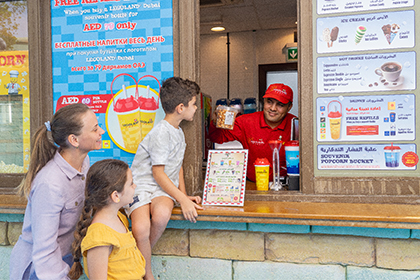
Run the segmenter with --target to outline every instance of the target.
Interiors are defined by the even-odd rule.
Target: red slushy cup
[[[155,122],[156,112],[159,107],[158,103],[153,97],[149,98],[143,97],[141,95],[138,99],[139,106],[140,110],[140,114],[141,132],[143,138],[148,134],[153,127]]]
[[[131,152],[135,153],[140,142],[142,138],[140,122],[140,114],[138,101],[132,96],[126,98],[122,98],[118,99],[114,107],[114,110],[117,114],[124,143],[124,147]]]

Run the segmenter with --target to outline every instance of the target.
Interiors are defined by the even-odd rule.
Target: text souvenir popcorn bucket
[[[156,117],[156,112],[159,107],[159,93],[149,87],[149,85],[138,85],[138,82],[145,77],[151,77],[157,80],[160,89],[160,83],[156,78],[150,75],[143,76],[137,81],[131,74],[123,73],[116,76],[111,83],[111,87],[112,101],[108,107],[107,112],[107,120],[106,124],[108,133],[115,144],[120,148],[127,152],[132,153],[136,152],[139,144],[142,140],[153,127]],[[123,76],[127,76],[133,79],[135,85],[126,86],[123,84],[121,89],[115,94],[113,92],[113,85],[117,78]],[[117,126],[111,124],[113,121],[113,114],[118,117],[119,130],[115,128]],[[152,96],[155,95],[156,99]]]

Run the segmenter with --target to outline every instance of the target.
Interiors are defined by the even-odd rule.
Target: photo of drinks
[[[113,98],[109,103],[106,112],[105,120],[108,133],[113,143],[123,150],[129,153],[135,153],[139,144],[142,140],[158,122],[164,118],[165,114],[160,104],[159,95],[160,82],[154,77],[150,75],[146,75],[142,77],[137,81],[130,74],[121,74],[116,76],[111,84]],[[118,82],[118,79],[123,80]],[[115,89],[118,92],[114,93]]]

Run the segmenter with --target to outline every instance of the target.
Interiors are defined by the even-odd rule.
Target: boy
[[[184,217],[191,222],[196,222],[197,213],[196,209],[203,209],[198,204],[202,202],[199,196],[193,197],[187,196],[185,188],[182,164],[186,145],[183,132],[179,125],[182,120],[192,121],[197,108],[196,103],[197,95],[200,90],[198,85],[194,82],[177,77],[165,80],[160,90],[160,99],[164,110],[166,114],[164,119],[160,122],[148,133],[139,146],[132,164],[133,180],[137,186],[134,196],[134,201],[126,207],[126,213],[131,216],[132,224],[132,230],[138,246],[146,261],[146,280],[154,279],[151,268],[151,251],[165,229],[170,218],[175,200],[180,203]]]

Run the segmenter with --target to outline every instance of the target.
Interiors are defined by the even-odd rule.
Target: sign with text
[[[86,104],[97,114],[99,124],[107,132],[102,136],[103,146],[101,150],[90,152],[91,163],[106,158],[118,158],[131,164],[139,143],[156,124],[165,117],[160,101],[159,92],[161,81],[173,76],[173,29],[172,0],[156,1],[146,0],[140,2],[135,0],[108,0],[106,1],[51,1],[51,16],[53,89],[54,110],[72,103],[78,102]]]
[[[248,156],[248,150],[210,150],[209,153],[206,172],[203,196],[203,205],[237,206],[244,206],[245,192],[246,175]]]
[[[348,56],[326,57],[318,57],[317,62],[317,89],[319,94],[330,93],[342,93],[383,91],[412,90],[416,89],[416,52],[401,52],[399,53],[365,54]]]
[[[416,130],[415,121],[416,117],[415,102],[415,94],[406,94],[404,95],[386,95],[364,96],[345,96],[317,98],[316,102],[317,128],[317,141],[384,141],[407,140],[415,140]]]
[[[360,0],[354,1],[332,0],[317,0],[317,14],[329,14],[336,13],[353,12],[373,10],[380,9],[391,9],[405,7],[410,7],[414,5],[414,0],[398,0],[400,1],[392,0]]]
[[[323,18],[317,18],[317,24],[316,39],[317,45],[317,53],[328,53],[374,50],[409,48],[414,47],[415,43],[415,13],[412,9],[407,11],[386,12],[371,14],[360,14],[348,16]]]
[[[318,153],[318,169],[365,169],[400,170],[416,170],[416,166],[418,162],[418,158],[415,144],[400,144],[390,143],[388,144],[368,144],[346,145],[318,145],[317,149]]]

